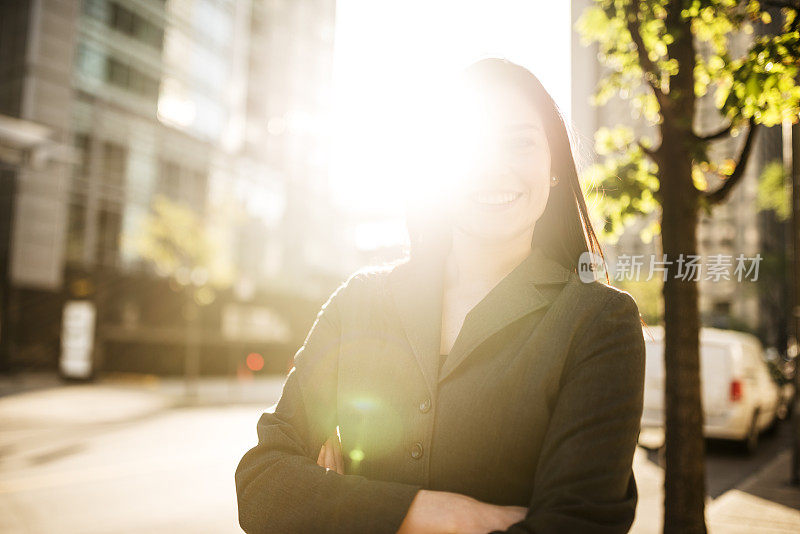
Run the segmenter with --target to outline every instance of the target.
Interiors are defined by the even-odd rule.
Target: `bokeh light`
[[[250,353],[246,358],[246,362],[248,369],[254,372],[257,372],[263,369],[264,365],[264,359],[262,355],[257,353]]]

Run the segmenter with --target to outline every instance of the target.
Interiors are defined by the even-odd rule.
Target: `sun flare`
[[[455,116],[435,103],[452,98],[455,104],[462,95],[444,95],[457,71],[483,57],[504,57],[535,72],[566,114],[570,108],[570,3],[520,0],[493,2],[436,1],[372,2],[365,0],[340,0],[337,4],[337,21],[334,69],[334,101],[332,130],[331,187],[335,202],[347,215],[364,221],[369,230],[360,231],[362,247],[383,246],[403,237],[398,225],[386,221],[402,221],[406,202],[422,200],[432,207],[447,201],[447,193],[458,173],[458,168],[444,167],[448,154],[478,141],[467,138],[470,119]]]

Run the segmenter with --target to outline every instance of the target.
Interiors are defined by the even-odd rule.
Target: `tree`
[[[595,98],[600,105],[616,94],[629,100],[635,113],[648,122],[656,138],[637,137],[631,128],[622,127],[598,131],[597,150],[605,159],[594,170],[605,199],[601,205],[608,232],[618,232],[628,218],[661,210],[655,224],[667,261],[697,254],[696,230],[700,209],[710,214],[713,206],[724,202],[743,175],[760,125],[771,126],[786,121],[797,123],[800,89],[797,85],[800,1],[704,0],[595,0],[578,21],[578,28],[587,44],[596,42],[607,74],[598,86]],[[705,496],[703,423],[700,391],[698,289],[695,279],[677,276],[678,263],[672,263],[663,287],[665,331],[666,456],[664,532],[696,533],[706,531],[704,512]],[[697,101],[706,94],[712,95],[724,126],[713,132],[696,132]],[[736,157],[712,162],[709,152],[716,141],[742,134],[743,139]],[[731,38],[744,32],[754,35],[744,54],[736,55]],[[753,31],[775,18],[780,28],[769,35],[755,35]]]
[[[150,211],[132,233],[123,235],[123,246],[130,252],[147,261],[153,268],[156,275],[172,278],[181,289],[185,299],[183,313],[186,323],[186,343],[185,372],[188,396],[195,397],[199,373],[200,349],[198,325],[199,307],[210,304],[215,298],[215,289],[221,289],[231,285],[234,275],[232,266],[225,259],[221,242],[191,207],[171,200],[165,196],[159,195],[153,198]]]

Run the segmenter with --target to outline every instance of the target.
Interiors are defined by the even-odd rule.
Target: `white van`
[[[747,333],[703,327],[700,332],[700,350],[701,390],[704,415],[704,437],[740,441],[749,453],[756,449],[760,433],[774,423],[779,405],[779,389],[770,376],[761,345],[757,338]],[[664,330],[662,326],[648,326],[643,329],[646,346],[646,369],[642,429],[664,428]]]

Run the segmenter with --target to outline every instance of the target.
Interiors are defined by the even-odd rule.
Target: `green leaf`
[[[759,178],[757,198],[757,206],[760,211],[772,211],[780,222],[787,221],[791,215],[791,184],[785,171],[784,166],[780,160],[776,160],[767,164],[764,168]]]

